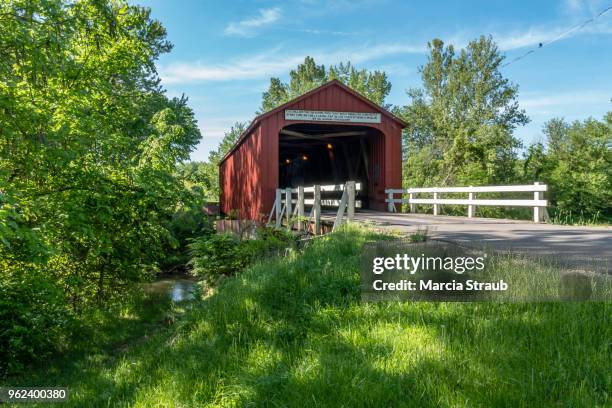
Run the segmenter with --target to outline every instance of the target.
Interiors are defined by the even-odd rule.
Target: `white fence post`
[[[275,205],[276,215],[275,213],[276,226],[277,228],[281,226],[281,222],[282,222],[281,218],[282,196],[282,190],[280,189],[276,189]]]
[[[269,226],[271,224],[271,220],[274,213],[275,213],[276,207],[276,199],[275,202],[269,214],[268,220],[266,225]]]
[[[298,222],[298,231],[302,231],[303,227],[304,207],[304,187],[299,185],[298,189],[298,193],[297,204],[299,221]]]
[[[313,205],[314,225],[314,231],[315,235],[321,235],[321,185],[314,185],[314,201]]]
[[[356,194],[355,181],[348,181],[347,184],[348,194],[347,217],[348,221],[353,221],[355,212],[355,198]]]
[[[534,222],[539,224],[542,220],[542,212],[538,206],[534,206],[533,210],[534,218]],[[542,198],[542,193],[535,190],[534,195],[534,200],[541,200]],[[534,182],[534,185],[538,185],[541,183],[537,182]]]
[[[468,218],[473,218],[474,216],[475,210],[475,206],[471,204],[469,205],[468,206]],[[471,201],[472,200],[474,200],[474,194],[471,190],[468,195],[468,199]],[[472,188],[472,186],[469,187]]]
[[[412,202],[414,199],[414,193],[409,193],[409,200],[410,212],[412,213],[416,213],[416,204],[412,203]]]
[[[292,229],[292,223],[291,219],[292,215],[292,189],[288,186],[285,190],[286,211],[287,225],[287,229],[290,230]]]
[[[395,206],[393,202],[393,192],[389,192],[388,195],[388,212],[395,212]]]
[[[433,206],[433,215],[436,216],[438,215],[438,212],[439,208],[437,203],[434,203]],[[439,193],[435,192],[433,194],[433,199],[436,200],[438,199],[438,194]]]
[[[348,192],[348,183],[346,183],[344,187],[343,194],[342,194],[338,210],[332,229],[332,231],[336,230],[342,223],[342,218],[347,208]]]

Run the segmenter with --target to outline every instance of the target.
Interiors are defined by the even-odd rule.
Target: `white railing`
[[[534,222],[541,222],[544,214],[544,210],[547,206],[547,200],[543,199],[543,192],[547,191],[547,186],[536,182],[532,185],[464,187],[442,187],[420,188],[396,189],[386,189],[388,209],[389,212],[396,212],[395,204],[409,204],[411,214],[416,212],[416,208],[417,204],[428,204],[433,205],[433,215],[439,215],[439,206],[444,204],[453,205],[465,205],[469,208],[467,214],[469,218],[474,217],[476,206],[528,207],[533,207]],[[492,192],[496,193],[513,192],[533,192],[533,199],[476,199],[476,193],[490,193]],[[440,198],[441,193],[468,193],[468,199],[454,199],[456,198],[444,199]],[[416,194],[421,194],[423,193],[433,194],[433,198],[415,198]],[[394,198],[395,194],[399,194],[400,198]],[[400,196],[408,195],[407,199]]]
[[[275,201],[268,218],[269,225],[274,217],[276,227],[281,227],[284,218],[285,219],[289,230],[293,229],[293,225],[297,223],[297,230],[301,232],[305,227],[304,223],[314,222],[314,233],[319,236],[321,232],[321,206],[337,207],[338,210],[334,220],[333,230],[337,229],[342,223],[346,212],[346,218],[351,222],[354,218],[355,208],[361,208],[361,201],[356,199],[356,192],[361,190],[361,183],[357,183],[353,181],[349,181],[344,184],[336,185],[316,185],[308,187],[301,186],[294,188],[276,189]],[[342,192],[341,199],[321,199],[321,192]],[[307,204],[312,207],[309,215],[305,222],[305,208]],[[312,194],[312,198],[306,198],[306,194]],[[294,194],[297,195],[294,200]]]

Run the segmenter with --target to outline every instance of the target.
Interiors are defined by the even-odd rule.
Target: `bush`
[[[192,268],[192,273],[198,277],[202,277],[208,280],[213,280],[217,277],[223,275],[231,275],[236,271],[240,270],[246,266],[248,262],[244,252],[240,251],[240,240],[229,234],[215,234],[208,236],[204,236],[197,238],[189,245],[192,255],[192,257],[189,263]]]
[[[546,145],[540,143],[530,146],[526,156],[524,171],[526,179],[539,180],[549,185],[549,191],[546,196],[552,205],[549,209],[552,221],[558,223],[584,224],[612,222],[612,170],[612,151],[610,147],[612,140],[612,112],[609,112],[601,122],[592,118],[582,121],[576,121],[570,124],[561,119],[553,119],[545,124],[544,132],[547,137]]]
[[[172,238],[170,243],[165,250],[165,255],[163,259],[160,263],[160,269],[165,272],[171,271],[184,270],[189,259],[189,249],[188,245],[190,241],[197,237],[208,236],[214,233],[212,221],[209,217],[205,216],[202,209],[205,204],[202,200],[194,200],[194,202],[176,211],[173,215],[167,226]]]
[[[69,331],[67,327],[70,321],[71,312],[65,305],[62,290],[50,280],[43,271],[33,264],[12,263],[0,262],[1,273],[0,278],[0,375],[21,371],[26,364],[44,359],[57,349],[57,345],[65,343],[63,339]]]
[[[242,240],[230,234],[215,234],[199,237],[193,240],[189,247],[191,251],[191,259],[189,263],[195,276],[201,277],[212,282],[221,276],[229,276],[239,272],[259,258],[267,257],[272,254],[277,254],[284,249],[293,245],[293,238],[290,232],[274,228],[258,227],[255,238]]]
[[[246,252],[250,253],[252,258],[257,258],[258,255],[262,257],[270,255],[270,253],[278,254],[278,252],[292,246],[294,242],[294,238],[290,231],[271,227],[261,226],[256,231],[255,239],[242,241]]]

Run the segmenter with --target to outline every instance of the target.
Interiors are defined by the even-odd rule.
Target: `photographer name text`
[[[464,282],[459,282],[454,280],[450,282],[441,282],[430,280],[421,280],[417,281],[401,280],[397,282],[385,282],[381,280],[375,280],[373,283],[374,290],[379,291],[504,291],[508,289],[508,284],[502,280],[495,282],[481,282],[474,280],[468,280]]]

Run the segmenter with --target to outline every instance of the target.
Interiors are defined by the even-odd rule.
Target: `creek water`
[[[194,279],[181,275],[167,275],[144,285],[144,290],[149,293],[164,295],[174,302],[179,302],[193,300],[196,288],[196,282]]]

